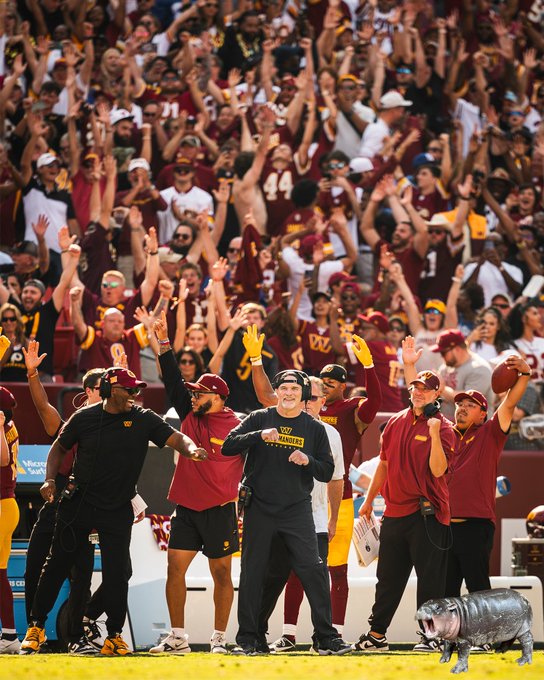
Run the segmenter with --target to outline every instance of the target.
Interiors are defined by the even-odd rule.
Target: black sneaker
[[[355,651],[372,652],[376,652],[389,651],[388,641],[386,637],[378,638],[372,635],[370,631],[368,633],[362,634],[357,642],[352,645],[352,649]]]
[[[352,648],[350,644],[346,643],[343,639],[339,637],[331,638],[322,642],[314,642],[313,647],[314,651],[321,655],[343,655],[351,652]]]
[[[257,648],[249,644],[244,644],[235,646],[231,651],[231,655],[235,655],[256,656],[258,653]]]
[[[429,638],[425,636],[425,634],[418,630],[417,633],[421,638],[419,643],[414,646],[412,651],[417,652],[441,652],[442,650],[439,640],[434,638]]]
[[[100,654],[97,648],[90,643],[86,637],[87,636],[83,636],[76,642],[70,643],[68,646],[68,650],[69,654],[73,655],[82,656],[96,656]]]

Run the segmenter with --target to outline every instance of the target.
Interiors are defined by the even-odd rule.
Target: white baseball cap
[[[130,161],[128,168],[128,172],[141,168],[150,173],[150,166],[148,162],[145,158],[135,158]]]
[[[395,90],[391,90],[386,93],[381,97],[380,102],[380,109],[385,110],[400,107],[410,107],[413,102],[409,100],[405,100],[401,93]]]
[[[431,218],[431,220],[426,222],[427,225],[431,227],[443,227],[446,229],[451,229],[453,223],[449,220],[445,214],[441,213],[435,213]]]
[[[158,248],[159,260],[160,263],[178,263],[183,257],[183,255],[174,252],[167,246],[161,246]]]
[[[55,155],[51,153],[44,153],[39,156],[37,163],[37,167],[38,169],[56,162],[60,164],[59,158]]]
[[[111,125],[115,125],[119,122],[123,120],[133,120],[134,116],[126,109],[117,109],[110,112],[110,121]]]
[[[359,173],[368,172],[373,170],[373,165],[370,159],[362,157],[356,157],[351,160],[349,164],[350,170],[355,173]]]

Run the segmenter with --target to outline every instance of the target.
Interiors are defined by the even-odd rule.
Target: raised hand
[[[234,88],[242,81],[241,71],[236,68],[232,68],[228,73],[228,85],[230,89]],[[265,43],[268,41],[264,41],[263,46],[263,51],[265,48]]]
[[[261,357],[265,337],[264,333],[259,333],[256,323],[247,327],[242,337],[243,345],[251,359],[256,359]]]
[[[473,179],[472,174],[467,174],[463,183],[457,185],[457,189],[460,197],[467,199],[470,198],[471,193],[473,186]]]
[[[76,305],[80,305],[81,303],[83,291],[81,287],[77,286],[75,286],[70,289],[69,294],[70,299],[72,303]]]
[[[22,350],[27,370],[27,373],[35,372],[48,354],[44,353],[39,355],[39,342],[35,340],[30,340],[27,348],[23,347]]]
[[[153,323],[154,318],[149,312],[146,307],[142,305],[142,306],[136,308],[133,316],[138,322],[142,324],[146,330],[150,330]]]
[[[423,349],[415,350],[415,339],[410,334],[403,339],[401,344],[402,348],[402,356],[403,364],[408,365],[415,365],[421,356]]]
[[[174,283],[168,279],[161,279],[158,284],[158,288],[160,296],[165,299],[169,300],[172,298],[174,291]]]
[[[359,362],[366,368],[370,368],[374,367],[372,354],[365,340],[359,336],[353,333],[352,338],[352,349]]]
[[[238,308],[229,323],[230,327],[235,331],[236,331],[243,327],[247,322],[247,315],[243,312],[241,308]],[[244,345],[245,347],[245,342]]]
[[[213,281],[220,281],[224,279],[228,271],[228,259],[220,257],[212,266],[210,274]]]
[[[65,225],[59,229],[58,234],[58,241],[59,247],[61,251],[65,251],[69,249],[70,245],[74,243],[77,237],[74,235],[70,235],[68,227]]]
[[[168,340],[168,327],[166,318],[166,314],[164,310],[162,310],[159,317],[154,320],[153,324],[152,329],[158,341],[163,341]]]
[[[135,229],[143,227],[143,219],[142,214],[140,210],[137,206],[133,206],[129,209],[128,216],[128,223],[131,228]]]
[[[147,233],[144,238],[146,248],[148,253],[156,253],[158,250],[158,241],[157,232],[154,226],[149,229],[148,235]]]
[[[31,224],[31,226],[38,239],[43,238],[49,226],[49,221],[45,214],[40,214],[36,222]]]
[[[223,181],[219,180],[219,185],[217,190],[212,190],[212,192],[217,204],[228,203],[230,197],[231,185],[227,181]]]

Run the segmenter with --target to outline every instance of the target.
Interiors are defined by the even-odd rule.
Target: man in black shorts
[[[77,443],[78,447],[72,475],[62,493],[51,549],[40,578],[31,611],[32,622],[21,645],[20,654],[36,654],[45,640],[45,621],[56,600],[61,586],[73,566],[86,559],[89,534],[94,530],[98,533],[102,560],[102,580],[105,593],[108,635],[100,653],[109,656],[124,656],[131,653],[121,634],[127,610],[128,580],[127,568],[132,527],[134,516],[131,502],[151,439],[159,447],[170,446],[192,460],[204,460],[208,455],[186,436],[174,429],[153,411],[135,405],[135,397],[146,384],[127,369],[113,368],[105,372],[100,385],[101,402],[74,413],[62,429],[49,451],[46,468],[46,479],[40,491],[46,501],[54,502],[56,486],[54,481],[66,452]]]
[[[168,497],[177,507],[172,517],[168,553],[168,572],[166,586],[166,595],[172,630],[156,647],[150,649],[151,653],[185,654],[191,651],[185,629],[186,572],[197,553],[201,550],[208,559],[214,585],[215,622],[210,644],[212,653],[226,653],[226,629],[234,595],[231,573],[231,556],[239,548],[236,502],[243,466],[242,456],[227,458],[220,451],[226,435],[239,424],[240,420],[224,403],[230,391],[225,381],[217,375],[206,373],[195,383],[184,383],[176,359],[169,342],[165,313],[153,325],[159,344],[159,361],[167,393],[181,420],[181,431],[209,454],[203,465],[180,457],[177,462]]]
[[[351,648],[338,635],[331,623],[331,609],[327,568],[319,556],[311,503],[311,494],[314,478],[327,483],[333,475],[334,465],[325,429],[322,424],[303,411],[303,402],[311,398],[309,378],[302,372],[289,370],[279,373],[274,379],[273,385],[278,399],[276,406],[253,412],[227,436],[222,450],[224,455],[231,456],[246,452],[244,487],[251,495],[249,503],[245,502],[243,544],[238,603],[238,618],[239,628],[236,639],[238,646],[232,652],[243,656],[269,652],[266,640],[259,632],[259,616],[261,608],[263,587],[273,538],[278,535],[285,543],[295,572],[301,581],[310,605],[314,628],[313,643],[314,650],[323,655],[348,653]]]

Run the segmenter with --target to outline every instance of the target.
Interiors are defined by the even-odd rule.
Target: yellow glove
[[[253,364],[261,359],[262,349],[265,337],[264,333],[258,334],[257,324],[253,324],[248,326],[242,337],[243,344]]]
[[[10,345],[11,344],[9,340],[6,336],[2,335],[1,336],[2,331],[2,327],[0,325],[0,359],[1,361],[3,357]]]
[[[366,368],[371,368],[374,366],[373,362],[373,358],[369,348],[365,340],[358,336],[354,334],[352,337],[352,346],[353,352],[361,364]]]

